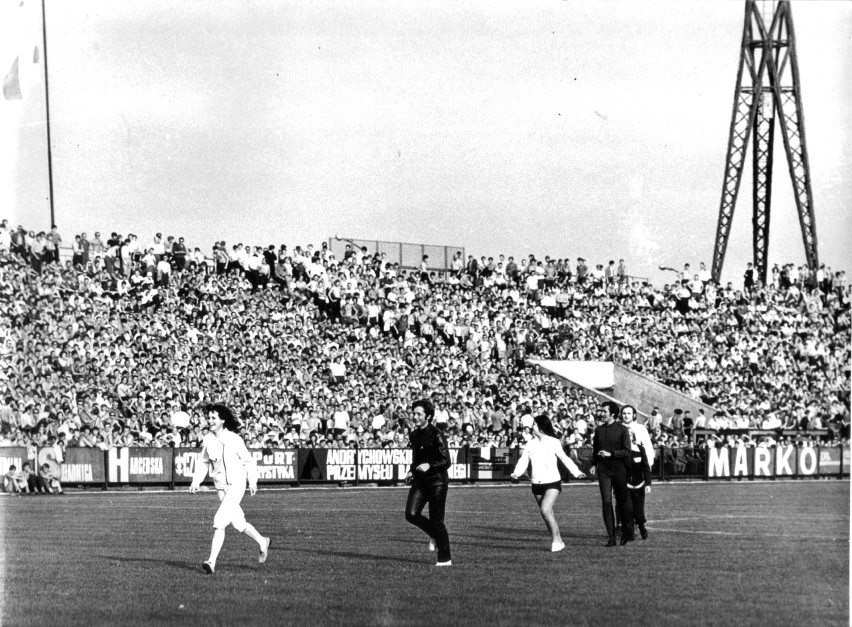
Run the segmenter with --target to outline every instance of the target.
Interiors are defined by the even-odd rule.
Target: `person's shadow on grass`
[[[313,555],[320,555],[334,557],[360,560],[379,561],[392,561],[410,564],[421,564],[423,560],[390,555],[369,554],[352,551],[342,551],[317,549],[312,547],[308,548],[302,548],[289,546],[288,549],[290,551],[307,553]]]
[[[147,563],[163,565],[169,566],[176,569],[197,572],[203,572],[201,565],[203,561],[199,560],[188,561],[182,560],[163,559],[139,557],[119,557],[112,555],[97,555],[96,557],[110,561],[126,562]],[[244,570],[256,570],[256,565],[252,566],[244,564],[229,564],[227,569]]]
[[[503,526],[480,526],[478,524],[475,528],[479,532],[471,537],[490,537],[503,540],[510,540],[513,538],[537,538],[543,534],[547,536],[547,532],[543,525],[540,529],[524,528],[511,528]],[[590,533],[581,533],[568,527],[560,525],[560,533],[563,538],[584,539],[592,539],[596,540],[600,538],[602,534]]]

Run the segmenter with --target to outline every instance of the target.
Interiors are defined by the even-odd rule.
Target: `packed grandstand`
[[[618,361],[715,408],[716,415],[687,417],[675,407],[662,407],[646,421],[657,445],[688,447],[697,429],[715,430],[733,442],[762,446],[794,438],[807,444],[811,432],[832,445],[848,441],[850,417],[850,291],[843,272],[789,265],[774,268],[765,286],[747,273],[741,285],[715,285],[706,270],[673,272],[671,284],[659,287],[629,276],[625,262],[572,260],[532,256],[517,261],[506,256],[455,258],[450,269],[404,268],[350,242],[338,259],[327,246],[247,246],[217,242],[208,255],[172,236],[141,244],[135,236],[77,236],[65,242],[57,231],[38,233],[0,224],[0,274],[2,353],[0,357],[0,444],[32,447],[198,446],[204,427],[200,409],[211,400],[227,403],[240,415],[250,447],[405,447],[410,426],[408,411],[413,399],[432,397],[451,446],[518,447],[529,438],[533,415],[549,414],[568,448],[587,446],[599,411],[597,401],[530,365],[529,358]],[[778,435],[757,441],[740,434],[725,435],[731,428],[772,430]]]

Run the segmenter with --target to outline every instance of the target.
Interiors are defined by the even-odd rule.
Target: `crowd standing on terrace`
[[[201,410],[207,402],[224,402],[240,415],[249,447],[405,447],[412,424],[408,411],[414,399],[430,397],[450,445],[521,447],[531,436],[534,416],[548,414],[567,448],[587,446],[599,413],[599,402],[528,364],[529,358],[618,361],[717,409],[712,419],[666,406],[643,418],[656,444],[687,448],[696,429],[769,429],[778,437],[727,436],[731,442],[768,446],[782,440],[782,430],[829,429],[831,442],[848,441],[850,416],[850,291],[844,272],[789,264],[773,268],[764,286],[749,265],[740,284],[715,285],[706,267],[672,269],[672,282],[659,288],[630,276],[624,259],[599,263],[566,257],[455,256],[449,272],[432,271],[427,257],[417,269],[405,269],[350,242],[339,259],[326,246],[248,245],[218,241],[207,254],[172,235],[143,242],[135,235],[83,233],[66,242],[56,228],[38,233],[1,222],[0,233],[0,444],[31,447],[198,446],[205,430]]]

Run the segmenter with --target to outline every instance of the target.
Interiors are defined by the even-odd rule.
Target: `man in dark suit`
[[[604,422],[596,427],[593,437],[593,452],[591,473],[597,476],[601,495],[603,516],[608,536],[607,547],[616,546],[615,524],[612,503],[612,496],[614,491],[620,520],[625,521],[633,521],[633,512],[627,482],[630,466],[631,440],[628,428],[616,420],[620,409],[616,403],[609,401],[602,404],[605,413],[602,418]],[[622,528],[621,545],[634,540],[633,526],[628,524]]]

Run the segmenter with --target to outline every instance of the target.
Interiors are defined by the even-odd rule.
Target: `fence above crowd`
[[[463,263],[465,259],[465,247],[419,244],[387,241],[354,239],[334,237],[329,239],[329,248],[337,259],[344,259],[346,245],[349,244],[360,249],[366,247],[368,255],[384,254],[388,263],[398,263],[402,268],[409,269],[419,268],[424,256],[428,256],[427,267],[430,271],[446,272],[451,270],[453,257],[460,252]]]
[[[656,481],[678,479],[731,479],[845,477],[850,473],[850,448],[836,446],[779,446],[771,447],[657,448],[652,474]],[[13,464],[19,469],[28,461],[38,467],[48,464],[65,485],[113,487],[154,485],[174,487],[187,485],[192,481],[201,453],[201,449],[128,447],[103,450],[95,448],[68,448],[62,462],[58,463],[52,447],[38,449],[37,459],[28,460],[26,447],[0,447],[0,473],[5,474]],[[390,485],[402,483],[411,465],[411,449],[381,448],[314,448],[253,450],[259,483],[299,485],[324,484],[375,484]],[[520,449],[463,447],[449,449],[451,465],[447,473],[453,482],[481,482],[508,481],[521,453]],[[569,453],[584,473],[589,474],[592,448],[569,449]]]

